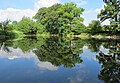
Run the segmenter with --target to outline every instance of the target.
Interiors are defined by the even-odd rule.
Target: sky
[[[76,3],[78,7],[81,7],[85,9],[84,13],[83,13],[82,17],[84,17],[84,24],[87,25],[92,21],[90,20],[95,20],[97,19],[97,15],[103,7],[104,4],[102,0],[0,0],[0,22],[5,20],[8,19],[13,20],[11,21],[15,20],[20,21],[18,20],[22,19],[23,16],[32,17],[36,14],[34,13],[37,13],[38,9],[43,7],[47,7],[51,6],[56,3],[60,3],[63,4],[67,3],[72,2]],[[107,23],[106,21],[105,23]]]

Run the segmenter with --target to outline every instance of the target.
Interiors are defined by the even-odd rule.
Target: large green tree
[[[63,5],[61,4],[56,4],[50,7],[46,8],[41,8],[33,18],[35,19],[46,27],[46,30],[52,34],[66,34],[74,32],[72,33],[80,32],[77,30],[81,30],[78,28],[84,28],[83,23],[82,25],[83,19],[84,18],[80,17],[80,16],[84,10],[83,8],[79,8],[75,5],[77,4],[71,3],[67,3]]]

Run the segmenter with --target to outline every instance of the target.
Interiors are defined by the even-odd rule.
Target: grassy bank
[[[62,36],[72,38],[76,37],[84,39],[93,38],[104,39],[102,38],[108,39],[106,38],[111,39],[120,39],[120,35],[116,35],[118,36],[114,35],[103,34],[99,34],[93,35],[86,33],[82,33],[79,35],[73,35],[69,34],[63,35],[55,34],[51,34],[47,33],[34,35],[35,34],[31,35],[25,35],[25,34],[21,32],[16,30],[12,30],[12,31],[7,32],[7,35],[5,37],[11,38],[12,39],[19,40],[25,37],[30,37],[35,36],[39,37],[40,36],[44,37],[57,36]],[[3,37],[4,39],[4,36],[5,35],[0,35],[0,39],[1,38]]]

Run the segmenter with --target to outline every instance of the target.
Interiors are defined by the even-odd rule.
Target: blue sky
[[[23,9],[30,8],[34,8],[34,3],[38,0],[0,0],[0,8],[4,9],[9,8],[16,8]],[[60,3],[65,4],[63,3],[74,2],[78,4],[83,1],[84,1],[86,2],[87,3],[80,6],[83,7],[88,10],[90,9],[94,9],[99,8],[103,5],[103,1],[101,0],[60,0]]]
[[[62,2],[60,3],[72,2],[70,1],[77,3],[75,4],[79,4],[79,3],[84,1],[85,2],[87,3],[80,6],[83,7],[86,9],[86,10],[99,8],[102,7],[103,3],[103,1],[101,0],[59,0]]]
[[[0,8],[4,9],[9,8],[16,8],[20,9],[33,8],[35,0],[0,0]]]
[[[29,12],[33,13],[27,16],[29,16],[33,15],[35,12],[35,8],[36,10],[40,8],[38,7],[49,6],[53,5],[53,4],[58,2],[63,4],[66,3],[70,2],[74,2],[80,7],[81,7],[85,8],[85,12],[84,12],[83,16],[85,19],[85,24],[88,24],[93,18],[93,20],[97,18],[96,17],[98,13],[103,6],[103,1],[101,0],[0,0],[0,14],[1,12],[0,16],[0,20],[4,18],[5,20],[5,18],[9,18],[15,20],[13,16],[12,18],[12,16],[15,12],[16,14],[15,15],[18,13],[18,17],[17,15],[16,17],[20,19],[19,17],[21,16],[21,18],[23,14],[24,16],[28,14],[28,12]],[[24,13],[20,15],[19,14],[18,12],[16,13],[15,11],[19,11],[17,10],[22,11],[24,11]],[[5,15],[9,15],[10,14],[10,10],[11,10],[10,8],[12,8],[12,9],[11,14],[12,12],[13,14],[9,16],[5,16]],[[27,13],[27,14],[25,13],[26,11]],[[30,9],[28,10],[25,9]],[[8,13],[9,10],[9,14]]]

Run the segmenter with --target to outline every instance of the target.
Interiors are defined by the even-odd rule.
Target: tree
[[[83,18],[74,18],[73,21],[72,21],[70,26],[71,30],[73,33],[78,35],[79,34],[86,32],[86,28],[84,24],[81,22],[83,22]]]
[[[21,21],[19,22],[18,23],[18,30],[22,31],[24,34],[34,34],[41,33],[45,32],[45,30],[44,26],[39,23],[34,21],[27,17],[23,17]]]
[[[111,20],[110,21],[110,24],[112,28],[113,26],[113,31],[117,31],[120,30],[118,26],[120,26],[120,1],[118,0],[102,0],[105,2],[104,9],[101,10],[100,14],[98,14],[98,19],[99,17],[101,22],[102,22],[106,20],[107,19]]]
[[[37,22],[39,22],[46,27],[47,32],[50,32],[52,34],[67,34],[72,32],[74,33],[78,31],[77,29],[74,29],[74,27],[78,28],[82,28],[77,26],[82,25],[83,20],[82,16],[81,18],[80,16],[84,10],[83,8],[79,8],[75,5],[77,4],[71,3],[67,3],[63,5],[61,4],[56,4],[50,7],[46,8],[41,8],[33,18],[37,20]],[[73,25],[78,25],[73,27],[72,27]],[[74,30],[71,29],[73,28]]]
[[[93,20],[88,26],[88,32],[92,34],[100,33],[102,30],[101,24],[99,20]]]
[[[56,4],[48,8],[43,8],[39,9],[39,10],[35,16],[32,18],[34,18],[39,22],[46,27],[47,32],[49,32],[53,34],[54,33],[58,33],[59,26],[58,28],[57,24],[58,26],[58,22],[56,21],[59,17],[58,18],[59,14],[57,13],[57,9],[61,7],[61,4]]]

